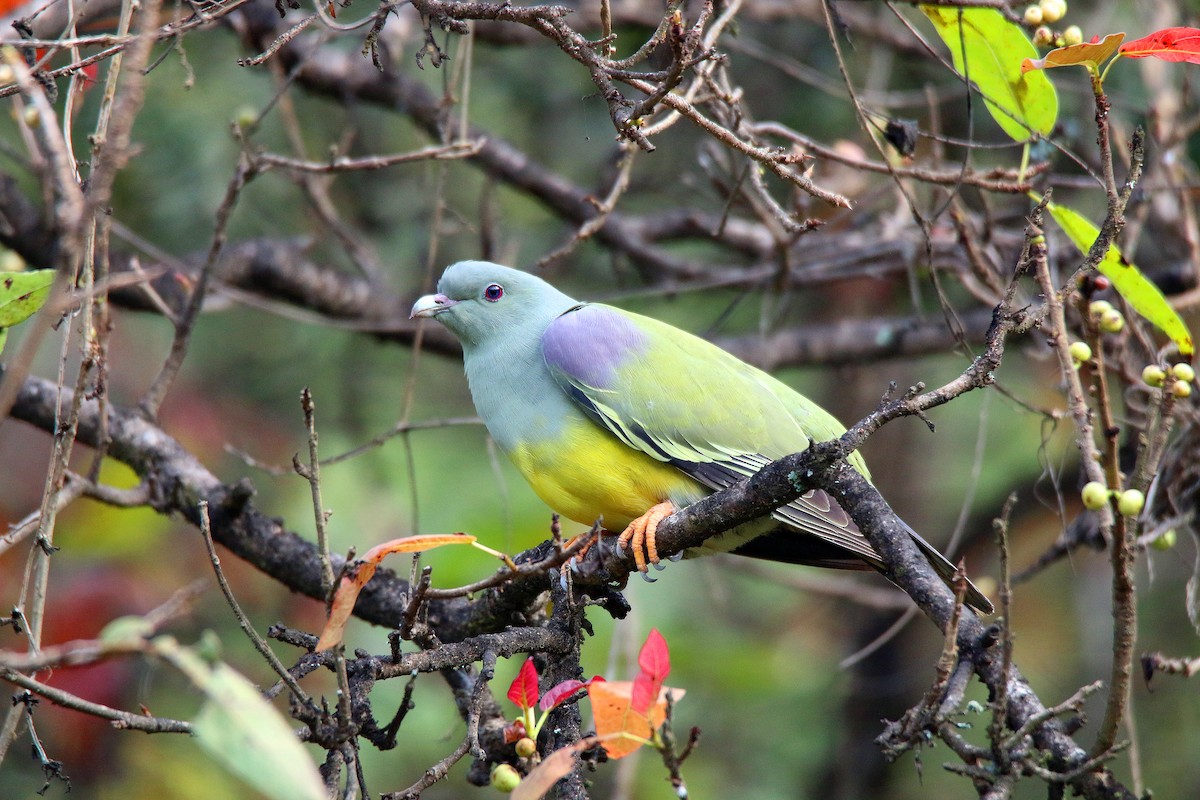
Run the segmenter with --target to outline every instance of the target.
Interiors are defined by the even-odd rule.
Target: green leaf
[[[141,642],[154,633],[155,628],[154,623],[144,617],[134,616],[124,616],[113,620],[104,626],[98,637],[100,641],[107,645],[117,647],[133,645]]]
[[[1115,245],[1110,245],[1106,254],[1098,266],[1099,271],[1109,278],[1117,292],[1126,300],[1133,309],[1161,330],[1174,341],[1183,355],[1191,355],[1194,351],[1193,339],[1186,325],[1160,290],[1136,266],[1125,259]],[[1099,236],[1099,229],[1073,209],[1050,202],[1047,207],[1055,221],[1082,253],[1086,253]]]
[[[193,733],[200,746],[226,770],[236,775],[265,796],[274,800],[326,800],[325,787],[314,763],[284,718],[247,679],[224,663],[212,664],[191,649],[180,646],[172,637],[157,637],[152,643],[156,652],[187,676],[206,696],[206,702],[192,723]]]
[[[210,697],[193,722],[193,730],[199,744],[219,763],[265,795],[280,800],[326,800],[325,788],[316,767],[291,728],[248,680],[223,663],[214,666],[205,692]]]
[[[1058,104],[1055,89],[1042,71],[1022,72],[1021,65],[1024,59],[1037,59],[1037,51],[1022,29],[1006,19],[998,10],[990,8],[970,8],[958,9],[940,6],[921,6],[921,10],[933,23],[939,35],[950,49],[955,69],[974,83],[984,97],[985,105],[1002,129],[1015,141],[1025,141],[1034,132],[1047,136],[1053,129],[1057,118]]]
[[[47,299],[56,274],[54,270],[36,270],[24,272],[0,273],[0,328],[6,328],[26,320],[38,311]]]

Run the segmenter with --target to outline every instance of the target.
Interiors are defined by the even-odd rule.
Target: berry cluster
[[[1026,7],[1023,17],[1025,24],[1035,29],[1033,37],[1034,44],[1039,47],[1062,47],[1083,43],[1083,34],[1079,26],[1072,25],[1058,33],[1049,27],[1063,18],[1067,10],[1067,3],[1063,0],[1041,0],[1041,2]]]

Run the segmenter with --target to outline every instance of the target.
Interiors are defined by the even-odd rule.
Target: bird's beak
[[[453,307],[458,303],[442,293],[420,297],[413,306],[410,313],[410,319],[421,318],[430,318]]]

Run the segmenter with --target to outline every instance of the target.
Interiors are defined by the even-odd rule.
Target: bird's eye
[[[504,296],[504,290],[501,285],[493,283],[487,286],[484,291],[483,295],[486,300],[490,302],[497,302]]]

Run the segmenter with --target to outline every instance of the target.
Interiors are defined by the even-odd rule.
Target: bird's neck
[[[502,450],[510,454],[521,444],[523,439],[555,436],[566,420],[575,416],[577,412],[553,380],[546,365],[541,346],[541,336],[545,327],[527,326],[520,336],[495,337],[484,343],[470,345],[464,344],[464,365],[474,404],[493,439]]]

